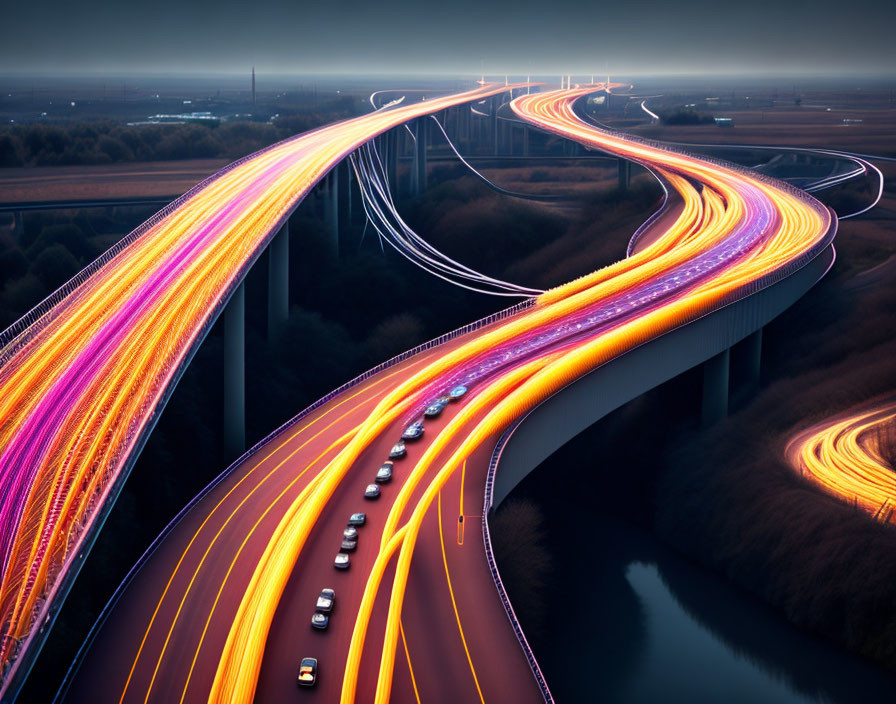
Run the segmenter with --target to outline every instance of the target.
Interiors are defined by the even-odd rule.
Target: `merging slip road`
[[[485,555],[482,518],[483,491],[497,438],[528,411],[601,365],[784,278],[829,247],[837,224],[831,212],[806,194],[738,168],[712,162],[588,125],[574,111],[577,100],[602,85],[521,96],[510,104],[516,115],[540,128],[655,168],[678,194],[674,209],[657,220],[651,234],[627,259],[541,295],[497,317],[407,355],[342,390],[266,439],[213,486],[175,523],[119,593],[70,681],[64,700],[76,702],[387,702],[524,702],[551,699],[524,639],[517,637]],[[405,428],[423,419],[423,438],[407,442],[407,456],[394,462],[394,476],[374,502],[362,495]],[[368,513],[348,570],[335,570],[334,562],[350,514]],[[327,632],[312,631],[311,618],[321,589],[336,591],[336,603]],[[295,683],[300,659],[318,658],[318,687],[301,692]],[[459,387],[467,389],[435,418],[422,419],[426,408]]]

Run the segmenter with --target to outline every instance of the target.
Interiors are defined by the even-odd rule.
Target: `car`
[[[359,534],[357,528],[353,526],[349,526],[344,529],[343,534],[344,539],[351,540],[357,540]]]
[[[379,498],[381,493],[380,488],[377,484],[369,484],[365,490],[364,497],[369,500],[374,500]]]
[[[423,421],[417,420],[406,428],[402,435],[402,440],[413,440],[418,439],[423,435],[424,431]]]
[[[427,418],[433,418],[438,417],[447,405],[447,401],[443,402],[440,400],[436,400],[427,406],[424,412],[424,416]]]
[[[349,519],[348,525],[359,526],[363,526],[366,522],[366,513],[353,513]]]
[[[376,483],[382,484],[383,483],[387,483],[391,481],[393,472],[393,465],[390,461],[382,465],[378,470],[375,479]]]
[[[391,449],[389,455],[389,459],[396,459],[403,458],[406,454],[406,448],[405,444],[403,440],[399,440]]]
[[[457,385],[449,391],[449,396],[452,400],[456,400],[462,397],[467,393],[468,389],[465,385]]]
[[[328,588],[326,588],[321,591],[316,603],[316,610],[320,612],[327,613],[331,612],[335,604],[335,590]]]
[[[315,686],[317,679],[318,659],[309,657],[301,659],[297,681],[299,686],[307,687],[311,687]]]
[[[354,540],[344,539],[341,544],[341,551],[346,552],[354,552],[357,548],[358,541],[356,539]]]
[[[350,556],[347,554],[341,552],[336,555],[334,562],[335,569],[345,570],[350,567]]]
[[[311,619],[311,623],[312,627],[318,630],[327,630],[329,623],[329,615],[325,613],[315,612]]]

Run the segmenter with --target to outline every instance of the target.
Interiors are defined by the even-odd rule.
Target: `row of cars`
[[[424,420],[418,420],[407,426],[398,442],[391,448],[388,461],[384,462],[377,471],[374,481],[365,488],[364,499],[375,500],[381,496],[381,485],[389,483],[393,478],[394,461],[404,458],[407,454],[406,441],[418,440],[424,434]],[[351,565],[350,554],[356,551],[359,537],[358,529],[366,523],[366,514],[361,512],[352,514],[343,532],[340,550],[335,557],[334,564],[336,569],[347,570]],[[325,587],[318,597],[311,621],[312,628],[323,631],[329,627],[330,618],[335,605],[335,590]],[[438,417],[450,401],[459,399],[467,393],[467,386],[457,385],[445,396],[440,397],[428,405],[424,412],[424,419],[430,419]],[[298,686],[313,687],[317,681],[318,662],[316,658],[309,657],[301,659],[298,676]]]
[[[320,593],[317,599],[314,612],[311,618],[311,625],[313,629],[324,631],[328,629],[332,613],[335,607],[336,595],[335,590],[331,588],[324,588]],[[365,513],[358,512],[351,515],[343,534],[341,546],[341,551],[352,552],[356,550],[359,536],[358,528],[365,525],[367,517]],[[301,659],[297,681],[299,686],[306,687],[314,687],[317,681],[318,662],[316,658],[309,657]]]

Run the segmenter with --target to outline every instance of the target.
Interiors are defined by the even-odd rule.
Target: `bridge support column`
[[[492,96],[490,116],[491,130],[491,136],[493,140],[493,155],[498,157],[500,147],[498,117],[498,112],[500,105],[500,96]]]
[[[337,237],[341,235],[345,230],[351,226],[351,222],[352,210],[351,206],[352,192],[352,175],[350,163],[347,158],[334,167],[335,174],[338,184],[337,204],[338,208],[337,225]]]
[[[245,451],[246,436],[245,425],[245,284],[241,283],[231,297],[224,314],[224,441],[228,458],[234,459]]]
[[[337,165],[326,176],[323,196],[324,200],[324,220],[328,238],[329,248],[334,257],[338,259],[339,253],[339,191],[338,182]]]
[[[530,148],[529,143],[530,131],[528,125],[524,125],[522,131],[522,156],[529,156],[529,150]]]
[[[355,197],[355,189],[353,188],[354,180],[354,176],[350,162],[346,158],[344,165],[346,188],[346,195],[345,216],[346,214],[345,226],[350,228],[354,225]]]
[[[278,336],[288,319],[289,303],[288,289],[289,267],[289,224],[287,220],[269,244],[268,251],[268,339],[272,340]]]
[[[730,361],[730,349],[727,349],[706,361],[703,366],[703,386],[701,420],[704,426],[710,425],[726,416],[728,408],[728,396]]]
[[[414,124],[415,143],[414,158],[412,176],[412,193],[416,196],[421,194],[427,187],[427,139],[429,130],[428,117],[421,117],[416,120]]]
[[[387,132],[383,135],[384,143],[384,149],[385,169],[391,191],[394,197],[398,195],[398,178],[397,174],[398,154],[398,136],[394,129]]]
[[[750,388],[754,388],[758,386],[760,381],[762,341],[763,329],[759,329],[747,337],[742,343],[746,360],[746,368],[745,383]]]
[[[619,190],[626,191],[629,187],[631,176],[631,162],[623,159],[618,159],[618,186]]]

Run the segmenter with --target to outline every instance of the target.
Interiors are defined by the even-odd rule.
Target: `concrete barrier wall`
[[[795,302],[823,277],[833,262],[834,254],[832,246],[828,246],[810,262],[787,277],[757,292],[651,341],[596,369],[568,386],[532,410],[515,428],[504,445],[494,480],[493,502],[496,507],[528,473],[567,442],[604,416],[645,392],[706,361],[763,327]]]

